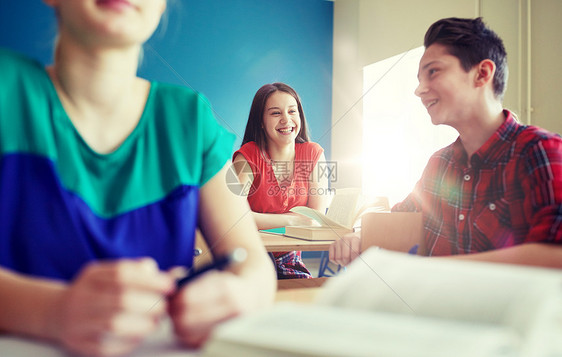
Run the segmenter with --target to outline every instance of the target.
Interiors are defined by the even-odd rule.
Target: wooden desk
[[[264,232],[259,233],[268,252],[300,251],[327,251],[333,242],[334,241],[311,241],[283,236],[283,235]]]
[[[278,280],[278,290],[300,289],[305,288],[315,288],[320,287],[330,278],[326,277],[320,277],[322,278],[300,279],[284,279]]]
[[[322,277],[324,278],[300,279],[290,279],[278,280],[278,288],[275,299],[276,302],[285,301],[304,303],[312,303],[320,291],[322,286],[330,278]]]

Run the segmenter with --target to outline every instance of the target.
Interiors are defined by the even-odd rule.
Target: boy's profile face
[[[420,97],[429,114],[434,125],[444,124],[449,125],[457,129],[473,106],[476,94],[474,84],[476,69],[472,68],[468,73],[462,67],[459,59],[449,53],[446,46],[436,43],[429,46],[425,51],[420,61],[418,75],[419,84],[415,91],[416,95]]]

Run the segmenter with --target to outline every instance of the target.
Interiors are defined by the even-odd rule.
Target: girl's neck
[[[62,34],[56,50],[54,64],[48,70],[59,92],[76,108],[87,106],[102,108],[114,106],[115,102],[123,98],[126,93],[130,93],[138,81],[136,76],[140,46],[133,46],[126,48],[112,48],[108,49],[88,48],[80,45]]]
[[[271,161],[285,161],[290,162],[294,161],[295,157],[295,145],[294,143],[286,145],[281,146],[269,143],[268,144],[268,151]]]
[[[136,76],[138,57],[140,46],[133,46],[125,48],[110,48],[98,49],[82,46],[63,37],[57,46],[54,65],[46,68],[54,84],[65,111],[77,130],[88,145],[95,151],[102,153],[107,153],[116,149],[130,134],[137,125],[144,109],[150,88],[150,83]]]

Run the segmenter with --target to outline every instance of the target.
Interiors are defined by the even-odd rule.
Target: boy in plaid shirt
[[[427,31],[424,41],[425,51],[419,65],[419,85],[414,93],[421,99],[435,125],[449,125],[460,133],[455,142],[433,154],[414,190],[404,201],[394,206],[393,211],[422,211],[424,228],[422,242],[424,253],[430,256],[451,256],[468,259],[562,268],[562,141],[560,136],[537,127],[518,124],[515,114],[503,108],[502,102],[508,75],[506,52],[501,39],[482,22],[481,18],[471,19],[448,18],[437,21]],[[355,232],[335,242],[330,247],[330,260],[345,266],[359,254],[361,237]]]

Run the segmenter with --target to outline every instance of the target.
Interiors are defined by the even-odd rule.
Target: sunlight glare
[[[418,47],[407,52],[364,67],[364,78],[363,123],[363,193],[368,196],[387,196],[391,206],[405,198],[413,189],[415,184],[419,179],[431,154],[454,141],[458,135],[456,131],[449,127],[432,125],[430,118],[420,99],[413,94],[418,84],[417,75],[419,61],[424,51],[424,47]]]

